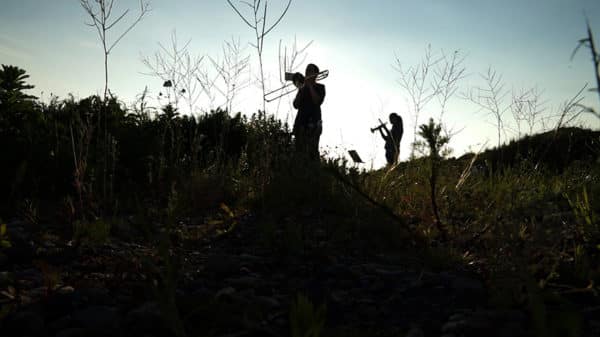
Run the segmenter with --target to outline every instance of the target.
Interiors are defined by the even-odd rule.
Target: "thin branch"
[[[249,8],[253,9],[253,5],[246,1],[239,1],[243,4],[246,4]]]
[[[140,1],[141,8],[140,9],[141,11],[137,19],[122,33],[108,49],[108,53],[110,53],[115,46],[120,42],[122,38],[134,28],[143,18],[150,10],[149,7],[149,3],[144,3]]]
[[[111,15],[114,3],[114,0],[110,0],[109,3],[108,10],[106,12],[106,18],[109,18]]]
[[[268,2],[265,2],[264,9],[263,19],[262,24],[262,33],[260,39],[260,52],[262,55],[262,51],[264,50],[264,38],[266,34],[265,32],[265,28],[267,19],[267,8]]]
[[[581,107],[581,103],[584,98],[582,94],[585,90],[589,84],[587,84],[579,90],[571,99],[564,103],[559,119],[555,129],[557,130],[563,126],[563,125],[567,125],[573,120],[583,113],[583,109],[581,109],[565,122],[564,120],[572,111],[574,107]]]
[[[129,9],[127,9],[123,14],[116,19],[113,23],[109,24],[106,28],[106,30],[109,30],[120,21],[129,13]]]
[[[272,30],[276,27],[286,14],[288,11],[290,7],[292,0],[288,0],[288,3],[286,7],[279,18],[276,21],[262,36],[263,37],[267,35]]]
[[[256,26],[253,26],[241,13],[232,3],[230,0],[227,0],[228,3],[238,15],[247,25],[253,29],[256,29]],[[241,1],[251,7],[252,7],[251,4],[248,3],[244,1]]]

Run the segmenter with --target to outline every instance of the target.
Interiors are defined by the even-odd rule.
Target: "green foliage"
[[[0,249],[4,249],[12,247],[11,246],[10,240],[8,236],[7,229],[7,225],[0,220]]]
[[[556,295],[540,287],[531,276],[526,277],[524,289],[527,301],[527,305],[531,316],[535,335],[540,337],[545,336],[567,336],[572,337],[581,336],[583,328],[582,318],[575,306]]]
[[[9,237],[7,231],[7,225],[0,220],[0,266],[5,264],[7,262],[7,258],[5,254],[4,255],[4,250],[12,247],[12,245]],[[8,313],[4,310],[0,310],[0,319],[6,315]]]
[[[596,298],[600,282],[598,205],[595,197],[600,190],[600,171],[597,133],[579,129],[566,129],[526,138],[476,156],[446,159],[449,138],[443,134],[442,126],[432,120],[420,126],[421,147],[427,156],[386,169],[366,172],[349,167],[347,161],[328,159],[314,164],[299,160],[287,125],[261,112],[248,117],[218,109],[198,117],[182,116],[171,105],[164,106],[155,116],[142,104],[131,111],[115,98],[106,101],[96,96],[79,100],[54,98],[46,104],[21,96],[20,100],[0,101],[0,142],[3,146],[3,164],[0,168],[0,189],[8,192],[0,195],[0,213],[28,218],[32,224],[48,216],[44,209],[64,209],[64,222],[73,224],[73,239],[88,244],[101,244],[109,238],[112,223],[105,219],[132,217],[150,241],[158,235],[168,240],[180,234],[174,228],[185,218],[203,218],[211,227],[210,235],[223,236],[245,223],[239,220],[240,209],[249,209],[259,217],[258,241],[284,257],[298,253],[325,258],[340,251],[370,254],[396,253],[417,246],[418,259],[429,268],[447,269],[460,264],[478,269],[488,283],[494,306],[528,308],[540,335],[556,330],[563,335],[576,335],[580,323],[570,304],[569,291]],[[158,262],[152,262],[155,295],[175,334],[184,335],[183,324],[174,298],[180,268],[169,243],[161,243]],[[324,307],[315,308],[306,298],[298,296],[289,313],[293,336],[318,336],[325,322]],[[5,226],[0,226],[0,246],[8,242]],[[16,87],[27,90],[23,72]],[[448,235],[443,242],[438,241],[439,233]],[[231,308],[221,303],[224,314]],[[202,313],[215,315],[208,307]],[[199,231],[198,239],[209,233]]]
[[[434,121],[433,118],[430,118],[428,123],[420,125],[418,135],[424,138],[425,142],[418,142],[418,146],[422,147],[426,145],[429,151],[428,155],[430,159],[435,160],[441,158],[441,151],[445,145],[447,145],[450,139],[450,137],[446,135],[442,135],[442,123],[439,124]]]
[[[600,266],[597,262],[600,257],[600,223],[596,211],[588,194],[586,186],[584,186],[582,192],[576,194],[574,198],[565,193],[564,195],[567,200],[575,218],[575,225],[577,240],[573,250],[573,257],[574,271],[576,278],[585,281],[596,278],[600,280]]]
[[[587,190],[584,186],[582,193],[576,195],[574,199],[565,194],[565,196],[572,210],[577,222],[578,235],[582,238],[584,242],[593,244],[595,245],[600,244],[600,222],[591,204]]]
[[[292,142],[286,126],[261,112],[248,118],[222,110],[213,111],[198,117],[182,116],[170,105],[165,106],[154,119],[149,117],[149,110],[144,104],[130,112],[114,97],[104,102],[98,95],[77,101],[72,97],[61,101],[55,97],[47,104],[28,99],[21,95],[20,103],[0,101],[0,141],[5,147],[3,165],[0,169],[0,188],[10,192],[0,196],[3,213],[11,214],[21,200],[58,200],[71,197],[75,211],[75,217],[79,219],[91,218],[118,210],[125,212],[136,208],[140,196],[144,196],[144,203],[157,202],[162,207],[166,202],[172,185],[185,186],[191,177],[209,174],[208,180],[217,180],[224,197],[247,193],[243,198],[252,198],[256,190],[248,186],[249,178],[261,179],[263,185],[268,182],[269,168],[278,163],[279,157]],[[22,82],[28,77],[21,71],[17,71],[17,85],[10,84],[10,88],[25,89],[30,87]],[[214,200],[217,204],[228,200]]]
[[[145,257],[142,261],[145,270],[150,276],[148,286],[150,291],[157,303],[162,316],[174,335],[178,337],[186,336],[186,332],[183,321],[177,303],[176,294],[177,288],[181,275],[181,259],[173,253],[173,247],[172,238],[175,231],[176,222],[178,218],[178,213],[181,208],[181,198],[175,183],[172,183],[165,207],[159,214],[159,219],[153,219],[164,223],[160,227],[158,232],[153,237],[154,241],[157,242],[155,250],[156,258]]]
[[[447,238],[448,234],[446,228],[442,226],[437,201],[438,168],[438,162],[442,156],[441,151],[444,146],[449,143],[450,137],[448,136],[442,135],[442,125],[437,123],[430,117],[429,123],[421,125],[419,128],[419,136],[423,137],[429,149],[430,175],[429,179],[430,193],[430,198],[433,211],[438,229],[444,238]]]
[[[527,308],[540,336],[553,334],[571,336],[581,335],[582,321],[573,299],[595,302],[598,298],[598,283],[600,272],[597,243],[592,238],[597,226],[591,225],[597,222],[598,206],[594,204],[594,197],[600,187],[600,167],[594,158],[581,161],[568,161],[560,170],[525,159],[506,165],[500,165],[495,169],[484,166],[479,159],[466,156],[459,159],[437,160],[437,186],[440,215],[450,231],[449,242],[422,249],[423,259],[427,266],[445,269],[458,265],[469,265],[480,269],[489,287],[492,306],[503,308]],[[431,229],[434,217],[429,206],[431,163],[430,158],[423,158],[406,163],[402,163],[393,170],[382,170],[366,174],[359,180],[363,189],[372,197],[390,207],[426,238],[435,237]]]
[[[35,98],[36,97],[28,95],[23,92],[25,90],[34,89],[33,85],[26,84],[26,80],[30,77],[26,75],[26,71],[16,66],[6,65],[3,64],[0,70],[0,104],[13,104],[18,102]]]
[[[317,308],[315,306],[308,298],[301,294],[298,294],[295,302],[293,302],[290,311],[290,315],[291,337],[319,337],[324,327],[326,319],[326,313],[327,309],[325,304],[321,305]]]
[[[493,173],[507,168],[518,166],[526,162],[535,167],[543,167],[548,170],[560,173],[576,162],[595,162],[600,156],[600,131],[596,131],[571,127],[567,127],[534,135],[527,135],[522,138],[513,140],[499,148],[490,149],[481,154],[478,162],[482,166],[484,162]]]
[[[110,234],[111,224],[104,219],[99,218],[91,221],[79,220],[74,222],[73,227],[73,240],[76,242],[85,244],[93,246],[100,245],[106,242],[109,238]]]
[[[175,336],[180,337],[186,336],[186,332],[177,306],[176,297],[177,284],[179,280],[181,267],[179,262],[171,253],[171,243],[165,232],[165,235],[161,236],[157,252],[160,258],[162,263],[161,267],[151,262],[146,262],[147,268],[155,274],[156,278],[152,280],[151,286],[152,292],[157,301],[161,312],[166,322],[168,322],[171,329]]]

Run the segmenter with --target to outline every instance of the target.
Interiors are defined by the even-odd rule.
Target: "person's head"
[[[316,65],[311,63],[307,65],[305,73],[306,77],[311,76],[315,76],[319,73],[319,69]]]
[[[398,114],[394,113],[391,113],[389,116],[389,120],[391,124],[395,125],[401,122],[401,118]]]

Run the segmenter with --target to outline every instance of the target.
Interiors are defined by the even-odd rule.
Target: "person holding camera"
[[[299,87],[293,103],[294,108],[298,109],[293,128],[293,133],[295,137],[295,145],[297,151],[312,160],[319,160],[319,142],[322,131],[321,106],[325,97],[325,86],[316,82],[317,75],[319,74],[319,68],[314,64],[309,64],[306,69],[305,77],[302,82],[300,77],[293,82]]]

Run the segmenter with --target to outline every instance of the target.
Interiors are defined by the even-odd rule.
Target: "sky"
[[[397,112],[404,118],[405,132],[401,148],[401,160],[408,158],[413,137],[414,114],[409,95],[398,83],[399,74],[394,67],[397,59],[404,67],[417,66],[429,45],[434,57],[458,51],[464,57],[465,77],[459,83],[457,93],[452,96],[442,121],[454,134],[449,144],[457,155],[497,144],[495,120],[463,96],[473,88],[486,85],[481,76],[491,66],[502,78],[508,91],[538,88],[543,94],[547,115],[556,114],[561,104],[572,97],[584,86],[595,87],[591,58],[588,50],[582,48],[571,60],[571,54],[578,40],[586,36],[584,12],[588,17],[593,30],[600,35],[600,0],[427,0],[417,1],[395,0],[294,0],[285,18],[265,39],[264,61],[268,89],[279,87],[278,44],[291,46],[295,38],[300,46],[312,41],[306,53],[306,61],[297,68],[300,72],[310,62],[330,71],[330,76],[321,82],[327,87],[327,96],[322,107],[324,128],[321,140],[321,151],[342,156],[346,150],[356,149],[366,163],[366,168],[378,167],[385,163],[383,141],[369,130],[390,113]],[[81,98],[102,92],[104,84],[102,51],[95,31],[83,23],[88,20],[78,0],[0,0],[0,63],[20,66],[30,74],[29,82],[37,87],[30,92],[46,100],[52,94],[65,98],[69,94]],[[153,97],[161,90],[162,81],[145,74],[148,70],[140,60],[145,56],[151,56],[159,49],[158,42],[167,45],[174,29],[181,43],[191,40],[188,49],[196,55],[218,57],[224,40],[239,39],[252,64],[245,78],[248,82],[256,77],[258,66],[256,52],[248,43],[254,39],[253,33],[224,0],[151,0],[152,11],[120,43],[109,56],[109,88],[129,105],[147,85]],[[249,114],[261,108],[261,93],[254,80],[234,101],[233,110]],[[133,19],[138,5],[138,0],[117,0],[117,11],[131,9],[123,24],[115,28],[115,35]],[[285,104],[270,103],[266,111],[291,123],[296,112]],[[439,105],[433,99],[421,112],[417,125],[439,116]],[[268,22],[273,22],[287,0],[269,0]],[[507,113],[505,141],[517,136],[516,126]],[[587,115],[576,123],[598,129],[600,120]],[[598,108],[598,96],[586,91],[584,103]],[[208,109],[205,101],[199,108]],[[545,126],[553,126],[550,119]]]

